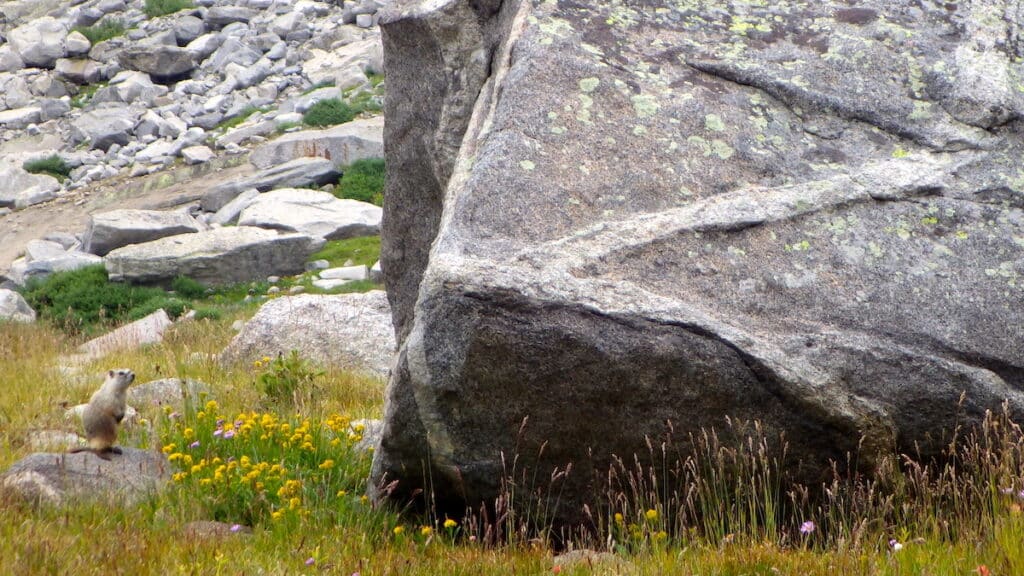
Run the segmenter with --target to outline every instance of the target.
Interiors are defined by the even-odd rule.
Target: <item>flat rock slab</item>
[[[138,406],[170,406],[176,409],[181,409],[184,405],[186,399],[192,399],[197,404],[200,393],[209,392],[209,386],[196,380],[188,379],[184,380],[177,378],[165,378],[131,386],[127,392],[127,403]]]
[[[221,361],[226,363],[245,362],[268,355],[298,350],[302,357],[324,364],[355,369],[381,376],[386,376],[391,366],[394,350],[394,336],[387,297],[383,291],[375,290],[360,294],[326,295],[301,295],[275,298],[264,304],[252,319],[248,321],[221,354]]]
[[[335,182],[340,174],[331,161],[317,157],[302,157],[265,169],[249,177],[217,185],[202,196],[201,207],[204,211],[215,212],[219,210],[244,191],[248,189],[255,189],[263,193],[273,189],[314,185],[321,185]]]
[[[22,208],[55,198],[61,187],[57,179],[49,175],[28,173],[23,169],[21,161],[11,160],[0,160],[0,207]]]
[[[272,275],[288,275],[301,273],[308,257],[323,246],[324,241],[302,234],[280,234],[276,231],[246,226],[240,226],[167,237],[150,242],[123,247],[109,253],[104,261],[111,280],[147,284],[169,284],[176,276],[187,276],[209,286],[245,282],[262,279]]]
[[[244,226],[255,226],[305,234],[330,240],[341,239],[379,234],[382,208],[369,203],[348,199],[339,199],[327,192],[304,189],[281,189],[265,193],[255,198],[239,213],[238,224]]]
[[[127,503],[137,502],[161,488],[170,479],[170,465],[162,453],[122,447],[123,455],[111,455],[111,460],[106,461],[91,453],[83,452],[75,454],[53,453],[34,453],[15,463],[0,476],[0,489],[24,501],[54,505],[58,505],[85,500],[94,500]]]
[[[340,169],[358,160],[383,157],[383,116],[369,119],[357,120],[323,130],[306,130],[286,134],[256,148],[250,155],[249,161],[258,168],[265,169],[297,158],[308,157],[320,157],[331,161],[336,168]]]
[[[146,344],[153,344],[161,342],[164,333],[173,323],[165,311],[161,309],[145,317],[120,327],[106,334],[91,340],[79,346],[79,352],[92,357],[102,356],[116,350],[135,349]]]
[[[102,256],[117,248],[132,244],[144,243],[164,237],[200,231],[201,227],[197,221],[184,211],[165,211],[126,209],[121,209],[92,215],[84,237],[84,251]]]

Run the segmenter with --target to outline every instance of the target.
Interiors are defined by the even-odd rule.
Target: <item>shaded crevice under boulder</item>
[[[239,226],[166,237],[154,241],[122,247],[111,252],[103,259],[111,281],[126,281],[143,284],[169,284],[176,276],[186,276],[206,285],[222,285],[263,279],[272,275],[294,275],[302,272],[307,258],[324,246],[324,240],[301,234],[280,234],[276,231],[246,226]]]
[[[398,482],[389,495],[402,503],[423,488],[452,513],[496,499],[508,458],[537,478],[573,466],[555,490],[560,499],[555,521],[578,522],[614,458],[648,454],[647,441],[717,428],[726,440],[726,420],[758,420],[769,439],[784,434],[789,447],[785,470],[794,480],[816,483],[829,475],[830,459],[846,464],[848,452],[865,472],[894,450],[927,458],[940,455],[956,426],[972,426],[1005,401],[1015,415],[1024,407],[1024,191],[1019,165],[1024,98],[1009,80],[1022,72],[1013,49],[1022,23],[1008,1],[952,11],[872,1],[859,4],[854,19],[843,1],[756,7],[724,17],[709,7],[681,15],[671,2],[654,2],[639,10],[600,2],[495,4],[447,0],[389,6],[381,17],[388,85],[385,136],[389,172],[382,225],[382,264],[400,348],[387,393],[383,436],[373,464],[372,483]]]
[[[245,324],[241,331],[221,354],[221,361],[226,363],[249,362],[257,358],[297,350],[302,357],[327,365],[350,368],[386,377],[392,362],[395,348],[390,309],[383,291],[375,290],[360,294],[324,295],[302,295],[276,298],[262,305],[256,315]]]
[[[21,500],[39,504],[60,505],[84,500],[116,502],[121,505],[139,502],[155,492],[170,479],[170,466],[164,455],[158,452],[122,447],[123,455],[111,455],[111,460],[106,461],[87,451],[75,454],[34,453],[15,463],[0,476],[0,489],[11,494]]]

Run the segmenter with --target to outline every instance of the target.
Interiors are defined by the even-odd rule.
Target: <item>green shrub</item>
[[[170,318],[176,318],[182,315],[187,310],[189,306],[187,302],[181,299],[165,295],[161,295],[152,297],[140,304],[131,308],[127,313],[127,319],[134,321],[145,317],[163,308]]]
[[[178,276],[172,281],[171,286],[172,290],[182,297],[192,299],[200,299],[206,295],[206,287],[202,284],[195,280],[184,276]]]
[[[47,174],[53,176],[61,181],[67,178],[71,169],[61,157],[57,155],[48,156],[50,157],[24,162],[23,167],[27,172],[36,174],[41,173]]]
[[[343,174],[334,193],[338,198],[352,199],[372,203],[379,206],[383,204],[383,193],[386,173],[384,160],[379,158],[358,160],[343,170]]]
[[[221,309],[210,307],[203,308],[197,308],[195,311],[195,320],[210,320],[215,321],[221,319],[223,315]]]
[[[127,30],[122,21],[118,19],[104,19],[104,20],[92,26],[79,26],[72,28],[72,31],[76,31],[84,35],[93,45],[124,34]]]
[[[261,361],[257,361],[257,367],[265,368],[257,379],[261,389],[266,396],[275,401],[295,401],[300,393],[308,391],[314,381],[324,373],[313,368],[308,362],[301,358],[296,350],[292,350],[287,356],[279,353],[276,359],[265,358]]]
[[[355,118],[357,111],[346,103],[336,98],[322,100],[317,102],[307,110],[303,116],[304,123],[310,126],[321,127],[336,125],[348,122]]]
[[[104,266],[100,264],[75,270],[55,273],[44,279],[32,279],[25,288],[24,297],[40,316],[68,330],[88,333],[98,327],[125,321],[137,317],[145,310],[151,312],[158,309],[149,303],[154,300],[167,300],[166,292],[158,288],[140,287],[119,283],[110,283]]]
[[[154,18],[170,14],[193,7],[192,0],[145,0],[145,4],[143,10],[147,17]]]

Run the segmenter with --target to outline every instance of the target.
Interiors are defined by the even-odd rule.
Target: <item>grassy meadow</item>
[[[121,444],[161,451],[170,459],[174,476],[166,488],[139,505],[122,507],[83,502],[66,508],[34,507],[0,496],[0,574],[324,574],[359,575],[512,574],[874,575],[951,574],[1009,575],[1024,574],[1024,433],[1004,414],[993,414],[983,430],[964,433],[950,448],[951,464],[928,468],[894,455],[873,480],[837,475],[829,485],[804,488],[788,486],[757,427],[749,425],[745,442],[725,447],[712,434],[692,439],[693,458],[651,469],[627,459],[608,474],[603,508],[592,510],[592,530],[569,540],[569,548],[595,551],[558,557],[542,525],[525,528],[529,511],[513,510],[502,519],[505,539],[490,538],[496,528],[460,518],[409,515],[394,507],[376,506],[364,496],[371,457],[354,447],[364,431],[354,420],[382,417],[383,381],[315,366],[300,357],[273,353],[233,366],[222,366],[213,358],[233,337],[232,322],[252,316],[256,305],[216,300],[218,313],[174,326],[161,344],[119,353],[63,371],[61,358],[94,331],[45,320],[34,325],[0,324],[0,470],[32,452],[27,441],[34,430],[77,431],[77,423],[64,420],[64,407],[86,401],[108,368],[127,367],[136,371],[138,383],[169,376],[202,380],[210,389],[180,409],[136,405],[144,421],[121,432]],[[233,527],[219,536],[197,536],[187,526],[196,520],[215,520]]]

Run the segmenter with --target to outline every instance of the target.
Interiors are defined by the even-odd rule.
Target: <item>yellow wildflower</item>
[[[327,459],[318,466],[321,469],[330,469],[334,467],[336,462],[332,459]]]
[[[289,501],[289,508],[293,510],[297,508],[301,505],[301,499],[297,497],[292,497]]]
[[[272,513],[271,515],[273,520],[277,520],[281,518],[283,516],[284,512],[283,510],[278,510],[273,512]]]
[[[657,520],[658,516],[658,512],[656,510],[652,509],[648,509],[645,514],[647,520],[652,521]]]
[[[430,536],[432,533],[432,528],[429,526],[423,526],[420,531],[421,535],[426,536]]]
[[[622,525],[624,522],[624,518],[623,514],[619,513],[615,513],[614,516],[614,520],[617,525]]]
[[[667,538],[668,534],[663,530],[658,532],[654,535],[654,539],[657,541],[663,541]]]
[[[271,358],[269,356],[265,356],[261,359],[264,363],[268,363],[271,362]]]
[[[185,440],[191,440],[195,437],[195,433],[193,429],[191,428],[186,428],[183,432],[183,436]]]
[[[339,490],[336,495],[338,498],[343,497],[347,495],[347,491],[345,490]]]
[[[443,524],[446,529],[451,529],[455,528],[458,524],[455,520],[449,518],[445,520],[444,524]]]
[[[162,452],[166,454],[173,452],[176,448],[176,444],[172,443],[171,443],[162,447]]]
[[[393,534],[397,536],[402,534],[404,531],[404,526],[398,525],[393,528]]]
[[[205,406],[205,410],[211,412],[215,413],[219,407],[219,405],[216,401],[211,399],[207,402]]]

